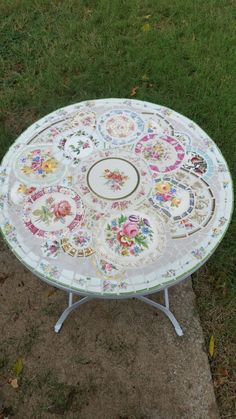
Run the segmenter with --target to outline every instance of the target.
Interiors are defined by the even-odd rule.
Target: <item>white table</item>
[[[165,107],[141,101],[122,99],[103,99],[83,102],[60,109],[39,120],[21,134],[4,157],[0,170],[1,193],[0,197],[1,231],[11,250],[21,262],[37,276],[49,284],[64,290],[69,293],[69,305],[55,325],[55,332],[59,331],[68,314],[78,306],[94,298],[136,298],[164,312],[173,324],[178,335],[183,335],[182,329],[169,308],[168,288],[188,277],[194,272],[212,255],[225,233],[230,221],[233,203],[231,178],[226,162],[216,145],[200,127],[185,117]],[[165,305],[160,305],[145,296],[164,290]],[[73,304],[73,293],[84,297]]]

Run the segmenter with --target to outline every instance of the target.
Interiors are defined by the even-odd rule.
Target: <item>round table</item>
[[[102,99],[86,101],[62,108],[40,119],[20,135],[4,157],[0,170],[1,193],[0,197],[1,219],[1,232],[16,257],[37,276],[49,284],[69,292],[69,304],[55,326],[55,332],[59,331],[64,320],[74,308],[93,298],[137,298],[163,311],[172,322],[179,336],[184,333],[169,308],[168,288],[191,275],[210,257],[222,239],[230,222],[233,203],[231,178],[226,162],[217,146],[201,128],[189,119],[166,107],[142,101],[123,99]],[[165,305],[158,304],[144,296],[164,289]],[[84,297],[73,304],[73,294],[78,294]]]

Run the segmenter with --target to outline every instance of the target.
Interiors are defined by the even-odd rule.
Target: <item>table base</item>
[[[141,296],[132,297],[144,302],[163,312],[169,319],[174,327],[177,335],[179,336],[183,336],[183,332],[178,322],[173,314],[169,308],[169,301],[168,288],[164,288],[164,297],[165,305],[162,305],[146,297],[139,295]],[[71,291],[69,294],[69,300],[68,307],[64,311],[58,320],[54,327],[55,332],[58,333],[69,314],[79,306],[91,300],[96,299],[93,297],[87,296],[74,303],[73,302],[73,294]]]

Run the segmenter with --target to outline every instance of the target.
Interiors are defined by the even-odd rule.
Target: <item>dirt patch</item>
[[[1,338],[0,361],[0,393],[5,416],[17,418],[52,418],[64,417],[68,418],[149,419],[171,419],[182,418],[190,419],[218,418],[207,357],[204,348],[204,343],[195,305],[195,301],[190,282],[183,283],[170,291],[173,309],[185,332],[183,337],[177,337],[171,324],[161,313],[137,300],[115,301],[106,301],[94,300],[77,309],[67,320],[59,334],[55,334],[53,327],[67,302],[66,294],[60,291],[51,292],[52,288],[44,284],[24,268],[12,255],[3,243],[1,249],[1,271],[7,276],[0,286],[1,308],[0,328]],[[9,383],[9,379],[15,378],[14,365],[18,358],[23,360],[24,368],[18,379],[19,388],[15,389]],[[160,301],[161,296],[157,294],[151,298]]]

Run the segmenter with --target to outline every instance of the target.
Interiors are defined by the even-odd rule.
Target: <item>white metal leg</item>
[[[63,323],[71,312],[79,306],[90,300],[94,299],[93,298],[88,296],[83,298],[78,301],[74,303],[73,302],[73,293],[69,293],[69,302],[68,306],[64,311],[57,322],[54,327],[55,332],[58,333],[60,330],[63,324]]]
[[[160,310],[168,317],[175,329],[177,335],[179,336],[183,336],[183,332],[178,322],[175,317],[169,309],[169,304],[168,289],[165,289],[165,306],[161,305],[148,298],[143,296],[140,296],[134,297]]]
[[[73,303],[73,293],[70,292],[69,295],[69,308]]]
[[[168,288],[167,288],[165,289],[164,290],[164,297],[165,305],[163,305],[159,304],[152,300],[146,297],[142,296],[135,296],[134,298],[138,299],[162,311],[169,319],[174,327],[176,332],[178,336],[182,336],[183,332],[178,322],[172,312],[170,311],[169,306],[169,301]],[[55,332],[58,333],[62,327],[63,323],[71,312],[79,306],[90,300],[94,299],[93,297],[87,296],[74,303],[73,302],[73,293],[69,292],[69,299],[68,306],[64,311],[57,322],[54,327]]]
[[[169,311],[169,299],[168,288],[164,289],[164,296],[165,302],[165,306]]]

